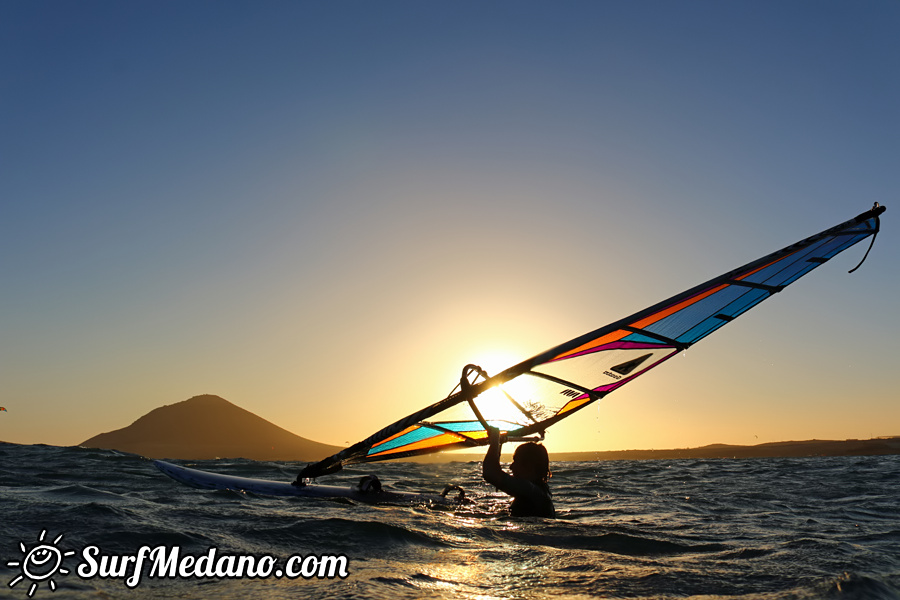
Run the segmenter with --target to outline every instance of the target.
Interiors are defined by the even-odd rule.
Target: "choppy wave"
[[[56,592],[40,581],[34,598],[297,598],[543,598],[547,597],[799,599],[898,600],[900,591],[900,457],[644,461],[555,464],[552,486],[559,519],[514,519],[504,513],[508,500],[481,481],[479,463],[432,465],[397,463],[344,471],[328,482],[350,484],[371,470],[395,489],[438,492],[446,483],[462,484],[479,502],[452,512],[421,506],[366,506],[348,500],[280,499],[231,492],[190,489],[167,478],[143,458],[114,451],[0,444],[0,560],[0,598],[28,598],[24,583],[8,588],[22,568],[6,564],[23,558],[20,542],[33,546],[43,530],[49,539],[64,534],[60,546],[77,549],[94,544],[108,553],[133,554],[142,546],[178,546],[185,553],[201,554],[213,547],[224,553],[287,556],[329,553],[348,556],[350,576],[345,579],[147,579],[132,591],[119,579],[82,579],[72,574],[55,578]],[[303,465],[239,460],[194,462],[201,469],[287,481]]]

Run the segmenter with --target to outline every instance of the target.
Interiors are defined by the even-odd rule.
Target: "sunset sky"
[[[216,394],[303,437],[341,446],[448,394],[465,363],[479,363],[492,373],[881,204],[887,205],[880,234],[864,267],[849,276],[869,242],[858,245],[686,352],[547,432],[550,451],[657,448],[900,435],[900,279],[897,275],[900,255],[900,3],[807,1],[375,2],[32,2],[0,2],[0,277],[0,406],[0,441],[70,445],[128,424],[154,408],[201,394]]]

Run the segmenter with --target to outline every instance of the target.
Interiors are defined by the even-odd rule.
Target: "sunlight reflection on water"
[[[357,598],[399,600],[427,597],[448,598],[721,598],[751,600],[834,598],[860,600],[897,600],[900,588],[900,504],[900,457],[856,457],[836,459],[778,459],[596,463],[557,463],[551,484],[560,519],[513,519],[504,514],[508,499],[481,482],[479,463],[432,465],[402,463],[379,465],[379,477],[388,485],[401,480],[405,489],[438,489],[450,482],[463,485],[480,502],[455,511],[435,510],[422,506],[377,506],[299,498],[291,500],[188,488],[161,475],[143,459],[80,449],[5,446],[6,460],[0,474],[0,495],[6,515],[0,524],[0,584],[14,577],[5,562],[18,552],[17,540],[33,540],[42,528],[64,533],[70,548],[96,543],[108,551],[134,552],[138,544],[179,544],[185,552],[201,554],[211,546],[230,551],[287,557],[294,554],[335,553],[348,556],[350,576],[343,580],[264,579],[224,580],[147,579],[138,590],[127,590],[120,580],[61,578],[53,599],[122,598]],[[297,465],[272,466],[248,461],[209,461],[200,468],[273,477]],[[360,473],[352,470],[335,477],[336,482],[354,482]]]

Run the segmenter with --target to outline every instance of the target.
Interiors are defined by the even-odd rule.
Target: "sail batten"
[[[486,425],[506,431],[512,440],[543,434],[548,427],[595,402],[662,363],[727,324],[846,249],[880,231],[879,217],[886,209],[876,204],[874,208],[845,222],[723,274],[625,318],[567,341],[488,378],[478,367],[466,366],[459,391],[394,423],[358,443],[318,463],[306,467],[298,478],[310,478],[337,471],[345,464],[409,457],[434,452],[487,444]],[[469,375],[477,372],[484,380],[469,382]]]

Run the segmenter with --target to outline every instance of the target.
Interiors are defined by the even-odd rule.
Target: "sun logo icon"
[[[55,591],[57,586],[52,576],[57,573],[68,575],[70,571],[62,566],[64,558],[75,554],[74,550],[63,551],[56,546],[63,539],[63,534],[58,535],[51,543],[44,543],[47,530],[42,530],[38,538],[36,545],[29,550],[21,540],[18,544],[25,558],[21,561],[7,561],[7,567],[20,567],[22,572],[9,583],[10,589],[27,578],[31,584],[27,595],[31,598],[38,587],[39,583],[46,580],[51,590]]]

